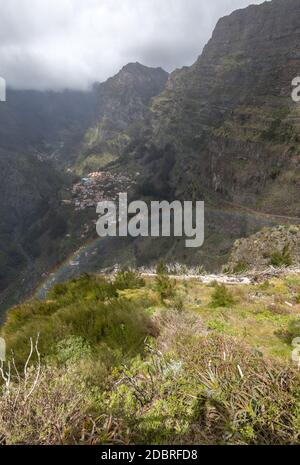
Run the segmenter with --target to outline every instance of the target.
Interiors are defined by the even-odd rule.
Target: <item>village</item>
[[[119,193],[127,192],[136,184],[136,180],[140,173],[136,173],[135,179],[127,175],[119,174],[114,174],[110,172],[99,172],[92,172],[73,185],[71,192],[72,196],[71,200],[63,200],[63,203],[67,205],[72,205],[75,209],[77,211],[85,210],[87,208],[96,208],[97,203],[107,200],[113,201],[117,199]]]

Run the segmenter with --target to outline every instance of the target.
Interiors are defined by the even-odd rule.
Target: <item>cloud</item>
[[[96,81],[103,81],[117,72],[125,63],[138,61],[149,66],[160,66],[169,71],[193,63],[208,40],[218,19],[236,9],[244,7],[251,3],[262,3],[262,0],[194,0],[30,0],[0,0],[1,27],[0,32],[0,73],[11,87],[25,89],[53,89],[72,88],[85,89]]]

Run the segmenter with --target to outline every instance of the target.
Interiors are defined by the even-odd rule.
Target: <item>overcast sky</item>
[[[117,72],[125,63],[138,61],[149,66],[160,66],[169,71],[194,62],[211,36],[214,27],[218,19],[238,8],[245,7],[252,3],[262,3],[262,0],[31,0],[0,0],[0,75],[6,79],[8,85],[15,88],[48,89],[77,88],[84,89],[96,81],[103,81]]]

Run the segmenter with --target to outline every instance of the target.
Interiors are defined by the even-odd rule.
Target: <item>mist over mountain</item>
[[[94,82],[103,82],[115,74],[127,63],[138,61],[150,67],[161,67],[169,72],[184,65],[191,65],[199,55],[210,36],[216,22],[220,17],[249,4],[250,0],[218,0],[214,3],[203,0],[190,0],[186,3],[181,0],[140,0],[136,3],[129,0],[100,0],[45,0],[41,2],[37,0],[0,0],[2,23],[0,34],[0,75],[5,78],[9,86],[18,89],[50,90],[75,89],[86,90],[91,88]],[[252,0],[252,3],[261,3],[262,0]]]

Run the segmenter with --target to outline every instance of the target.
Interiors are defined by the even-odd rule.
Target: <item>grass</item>
[[[143,279],[132,270],[123,270],[112,279],[98,276],[85,276],[54,288],[45,302],[31,301],[11,310],[1,333],[15,354],[17,377],[14,368],[11,381],[0,396],[0,442],[7,444],[272,444],[300,444],[299,373],[291,361],[292,339],[300,335],[299,275],[273,279],[259,285],[245,286],[206,285],[197,280],[170,280],[161,267],[158,277]],[[27,357],[30,337],[35,337],[38,332],[40,337],[41,366],[39,370],[37,357],[32,357],[24,379],[23,368]],[[29,388],[39,379],[32,393]]]
[[[32,301],[17,307],[10,311],[6,322],[2,330],[2,335],[5,339],[9,350],[14,350],[16,362],[20,363],[25,358],[30,337],[40,334],[40,349],[44,357],[53,354],[53,348],[60,341],[72,336],[81,337],[94,348],[95,352],[103,352],[132,356],[141,351],[145,337],[154,331],[153,325],[141,302],[133,301],[117,294],[126,288],[126,284],[133,289],[143,285],[143,281],[128,271],[118,274],[114,282],[107,281],[102,278],[87,275],[68,283],[55,286],[49,294],[46,302]],[[108,356],[108,364],[112,357]]]
[[[211,308],[228,307],[234,305],[234,298],[232,292],[224,285],[219,285],[217,284],[212,294],[211,303]]]
[[[78,164],[77,171],[78,173],[82,175],[89,172],[96,171],[103,169],[111,163],[117,160],[118,156],[111,153],[102,153],[98,154],[93,154],[88,156]]]
[[[300,284],[300,278],[296,275],[282,279],[275,279],[257,286],[248,286],[240,285],[226,287],[226,293],[222,286],[212,287],[196,281],[189,282],[185,292],[182,283],[177,284],[185,294],[184,306],[198,314],[209,328],[220,334],[232,336],[241,336],[250,346],[266,355],[273,356],[289,361],[291,352],[291,346],[289,342],[280,336],[280,332],[286,331],[291,321],[300,316],[300,306],[297,302],[297,297]],[[226,297],[229,292],[231,302],[226,301]],[[292,304],[291,308],[287,303]]]
[[[282,252],[278,251],[275,251],[271,256],[271,265],[276,267],[291,266],[292,264],[292,259],[289,252],[288,247],[285,246]]]

